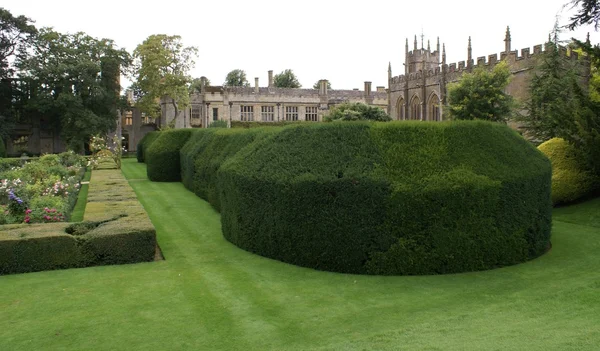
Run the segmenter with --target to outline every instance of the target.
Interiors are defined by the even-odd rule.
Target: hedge
[[[270,131],[264,128],[255,128],[250,130],[236,129],[206,129],[200,130],[191,137],[181,150],[180,155],[182,181],[185,187],[206,200],[218,210],[220,210],[220,205],[219,194],[217,190],[217,172],[223,162],[234,155],[240,150],[251,143],[258,138],[271,134]]]
[[[149,218],[130,187],[119,170],[93,171],[89,187],[87,204],[83,222],[75,223],[24,224],[0,226],[0,275],[6,274],[100,265],[134,263],[154,260],[156,250],[155,230]]]
[[[165,131],[160,133],[157,139],[148,147],[144,153],[145,162],[147,163],[147,174],[149,179],[153,181],[174,182],[181,181],[180,162],[180,151],[195,130],[189,129],[176,129]]]
[[[0,140],[0,158],[5,158],[6,156],[6,150],[3,139],[1,137]]]
[[[284,120],[280,121],[269,122],[251,121],[253,122],[245,121],[231,121],[231,128],[241,128],[248,129],[252,128],[273,127],[279,127],[291,125],[301,125],[310,124],[316,122],[298,121],[287,121]]]
[[[137,145],[136,148],[136,155],[138,162],[142,163],[145,162],[145,153],[152,143],[157,139],[161,132],[157,131],[152,131],[144,135],[144,136]]]
[[[595,184],[599,181],[590,170],[586,169],[586,162],[584,156],[573,146],[563,139],[559,138],[553,138],[541,144],[538,148],[542,152],[550,159],[553,171],[552,178],[552,200],[555,205],[569,203],[580,199],[590,194],[594,191]]]
[[[335,272],[370,274],[424,274],[451,273],[489,269],[518,263],[539,256],[549,248],[551,223],[551,167],[548,158],[505,125],[467,121],[447,123],[402,122],[380,123],[335,123],[284,127],[264,138],[259,138],[224,161],[217,172],[217,187],[221,209],[223,234],[232,243],[251,252],[297,265]]]

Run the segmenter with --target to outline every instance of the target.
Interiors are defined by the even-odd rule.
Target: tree
[[[457,120],[470,120],[477,119],[504,122],[509,118],[513,111],[515,104],[513,98],[504,91],[510,80],[511,74],[508,65],[505,61],[501,61],[490,71],[480,68],[475,69],[472,73],[463,74],[460,81],[448,85],[448,111],[451,118]]]
[[[61,136],[72,150],[80,151],[90,135],[100,133],[105,134],[115,127],[118,107],[121,102],[119,80],[122,70],[126,70],[130,63],[130,55],[123,49],[118,49],[111,39],[96,39],[81,32],[73,34],[62,34],[44,27],[32,38],[31,55],[27,57],[19,57],[17,62],[20,89],[26,92],[27,98],[23,111],[24,117],[42,116],[49,126],[60,132]]]
[[[240,69],[235,69],[228,73],[223,84],[225,86],[237,86],[248,87],[249,85],[248,81],[247,80],[245,71]]]
[[[574,16],[570,18],[571,22],[566,26],[571,30],[572,30],[581,25],[594,24],[595,30],[598,30],[600,21],[600,1],[596,0],[573,0],[568,4],[571,4],[571,9],[579,7],[578,12]]]
[[[135,105],[143,112],[151,116],[156,116],[160,108],[160,99],[168,96],[175,112],[175,118],[179,115],[180,110],[186,107],[189,103],[189,95],[188,84],[192,82],[189,72],[195,63],[194,58],[197,54],[197,47],[184,47],[180,35],[169,36],[164,34],[150,35],[150,36],[134,50],[135,70],[137,74],[136,86],[140,96]]]
[[[190,84],[189,88],[189,92],[191,93],[198,92],[198,93],[201,92],[202,83],[202,79],[200,78],[194,78]],[[209,79],[205,78],[206,80],[205,82],[206,86],[211,86],[211,83]]]
[[[18,90],[18,83],[12,79],[14,74],[14,68],[11,64],[11,60],[17,57],[26,57],[27,53],[26,49],[29,44],[30,46],[31,38],[38,32],[30,19],[24,16],[15,17],[6,9],[0,7],[0,138],[4,138],[8,137],[14,127],[18,117],[18,112],[15,102],[21,100],[21,91]]]
[[[335,121],[357,121],[361,120],[378,121],[384,122],[391,121],[391,117],[384,111],[380,108],[360,103],[342,103],[344,104],[337,105],[331,108],[324,120],[328,122]]]
[[[581,86],[581,62],[574,61],[560,51],[556,30],[553,39],[546,43],[546,50],[539,58],[535,68],[532,72],[529,88],[529,97],[525,104],[526,114],[516,119],[522,123],[521,127],[526,130],[529,137],[542,142],[560,136],[564,136],[574,129],[574,115],[585,95]]]
[[[318,81],[313,85],[313,89],[320,89],[320,80]],[[328,90],[332,89],[331,86],[331,84],[328,80],[327,83],[327,88]]]
[[[291,69],[287,69],[282,72],[274,76],[274,86],[281,88],[300,88],[301,86],[297,78]]]

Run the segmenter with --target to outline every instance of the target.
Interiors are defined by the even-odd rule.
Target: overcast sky
[[[254,85],[254,77],[260,77],[260,86],[266,86],[268,69],[278,73],[288,68],[293,70],[304,87],[311,87],[318,79],[329,79],[334,89],[363,88],[363,81],[372,81],[374,86],[387,86],[387,68],[390,61],[394,76],[403,73],[405,39],[409,37],[409,45],[412,50],[414,36],[425,34],[425,47],[429,38],[433,49],[437,36],[446,46],[448,63],[466,60],[468,36],[472,36],[473,58],[503,51],[506,26],[511,28],[513,50],[544,43],[558,15],[562,25],[568,21],[569,12],[562,7],[568,0],[504,0],[500,2],[480,0],[426,1],[333,1],[329,0],[277,1],[266,0],[194,1],[170,0],[153,7],[151,1],[124,1],[106,0],[95,2],[76,0],[20,0],[0,5],[15,15],[24,15],[34,20],[37,27],[50,26],[61,32],[73,32],[82,31],[97,38],[110,38],[130,52],[150,34],[180,35],[186,45],[197,46],[200,52],[192,76],[207,76],[214,85],[222,84],[227,73],[236,67],[245,70],[249,81]],[[590,30],[592,43],[600,43],[600,34],[593,31],[591,26],[572,32],[564,31],[562,39],[573,37],[583,40]]]

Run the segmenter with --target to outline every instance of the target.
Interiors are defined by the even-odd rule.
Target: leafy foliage
[[[472,120],[476,119],[500,122],[504,122],[512,115],[514,104],[514,99],[504,91],[510,80],[511,74],[507,63],[503,60],[490,71],[483,68],[477,68],[471,73],[463,74],[459,82],[448,84],[448,110],[450,117],[455,120]]]
[[[6,151],[5,147],[4,142],[0,136],[0,158],[6,157]]]
[[[49,29],[41,29],[33,40],[32,55],[16,60],[20,78],[31,91],[36,91],[26,103],[26,113],[42,115],[47,122],[59,131],[71,149],[81,151],[84,143],[91,134],[106,133],[115,127],[120,98],[119,77],[122,69],[126,69],[131,61],[129,55],[125,50],[116,48],[112,40],[105,39],[99,40],[82,33],[62,34]]]
[[[145,134],[136,147],[136,151],[137,161],[141,163],[145,162],[145,155],[148,149],[153,142],[157,139],[160,134],[161,133],[157,131],[153,131],[146,134]]]
[[[598,177],[593,174],[589,169],[584,156],[580,150],[578,150],[562,138],[553,138],[543,143],[538,147],[550,160],[552,164],[552,200],[554,204],[562,204],[572,202],[578,200],[587,195],[591,194],[594,188],[598,186]]]
[[[197,93],[201,92],[202,83],[202,79],[200,78],[194,78],[191,82],[189,88],[189,92],[192,93]],[[205,86],[211,86],[211,84],[210,80],[206,78],[205,84],[207,85]]]
[[[276,75],[274,77],[273,83],[275,87],[284,88],[300,88],[301,86],[297,78],[291,69],[287,69]]]
[[[245,71],[240,69],[234,69],[228,73],[223,84],[225,86],[237,86],[248,87],[249,83],[247,79]]]
[[[179,112],[189,104],[189,93],[188,84],[192,82],[189,72],[195,64],[194,58],[197,54],[197,47],[184,47],[179,35],[170,36],[163,34],[151,35],[134,50],[135,68],[137,76],[135,87],[138,97],[136,105],[142,111],[151,116],[159,116],[160,104],[160,98],[168,97],[175,110],[175,116],[178,116]]]
[[[385,122],[393,120],[385,111],[380,108],[371,106],[361,103],[342,103],[344,104],[337,105],[331,108],[329,113],[324,118],[324,120],[329,122],[334,121],[355,121],[364,120]]]

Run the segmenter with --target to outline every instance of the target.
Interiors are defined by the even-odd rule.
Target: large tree
[[[322,81],[318,80],[320,81],[315,82],[314,86],[313,84],[313,89],[320,89],[320,82]],[[327,88],[328,90],[332,89],[331,84],[328,80],[327,82]]]
[[[514,99],[504,91],[510,81],[511,75],[508,65],[505,61],[501,61],[492,70],[488,70],[481,68],[476,69],[471,73],[467,73],[463,74],[459,81],[448,85],[448,110],[451,119],[460,120],[470,120],[477,119],[493,121],[504,122],[511,116],[514,106]]]
[[[301,86],[297,78],[291,69],[287,69],[274,76],[274,86],[281,88],[300,88]]]
[[[73,150],[80,151],[85,141],[93,134],[106,133],[115,127],[117,116],[117,109],[121,101],[119,80],[121,73],[130,63],[130,56],[125,50],[117,48],[112,40],[94,38],[81,32],[73,34],[62,34],[51,29],[45,28],[37,32],[30,48],[31,56],[18,58],[16,65],[19,70],[19,81],[29,97],[25,105],[24,114],[31,116],[37,115],[43,118],[49,126],[60,132],[62,137]]]
[[[32,36],[36,34],[37,30],[30,19],[22,15],[15,17],[6,9],[0,7],[0,138],[6,138],[10,133],[14,127],[18,116],[17,102],[22,100],[21,92],[18,88],[18,82],[13,80],[14,72],[14,67],[10,64],[15,58],[19,57],[24,58],[27,54],[26,48],[30,44]]]
[[[197,55],[197,48],[183,45],[180,36],[174,35],[157,34],[149,36],[144,42],[138,45],[134,51],[135,67],[137,78],[134,86],[137,91],[138,98],[136,105],[142,111],[152,116],[157,116],[160,108],[160,98],[168,97],[175,111],[176,118],[180,111],[189,104],[189,93],[188,86],[192,79],[188,73],[195,64],[194,59]]]
[[[202,84],[202,79],[200,78],[194,78],[191,82],[189,86],[189,92],[192,93],[198,92],[198,94],[201,90]],[[206,86],[211,86],[211,83],[209,79],[205,78],[205,82]]]
[[[246,72],[244,70],[240,69],[234,69],[228,73],[223,84],[225,86],[240,86],[245,87],[249,86],[249,83],[246,76]]]

